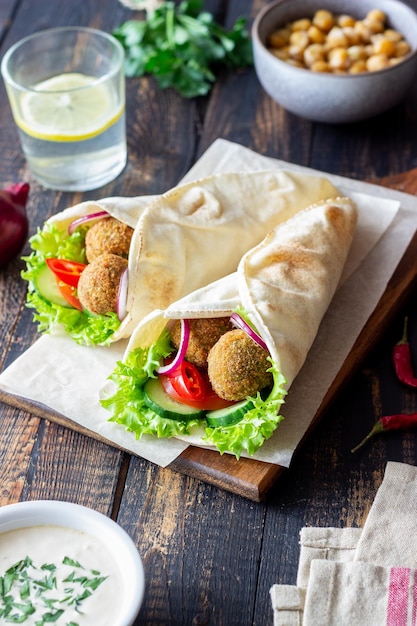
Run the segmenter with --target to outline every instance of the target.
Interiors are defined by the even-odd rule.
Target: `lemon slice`
[[[97,78],[79,73],[69,73],[58,75],[36,84],[32,87],[32,91],[23,93],[14,109],[15,122],[26,134],[39,139],[57,142],[68,141],[81,141],[97,136],[117,121],[123,113],[124,106],[117,102],[114,94],[107,84],[101,84],[97,82]]]

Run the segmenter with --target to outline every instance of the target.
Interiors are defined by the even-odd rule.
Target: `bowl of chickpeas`
[[[253,21],[252,34],[255,70],[262,87],[281,106],[292,113],[313,121],[329,123],[349,123],[364,120],[385,112],[399,103],[417,78],[417,12],[399,0],[339,0],[276,0],[264,7]]]

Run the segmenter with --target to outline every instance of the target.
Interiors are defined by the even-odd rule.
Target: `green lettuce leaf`
[[[230,452],[238,458],[245,452],[252,456],[273,433],[283,417],[278,414],[285,397],[285,379],[271,359],[271,369],[274,382],[272,390],[266,399],[262,399],[259,393],[252,400],[255,407],[247,412],[241,421],[233,425],[225,427],[209,427],[204,419],[182,421],[163,418],[145,405],[144,386],[149,377],[156,377],[155,369],[160,363],[162,358],[168,356],[172,351],[169,332],[165,330],[154,344],[145,349],[139,348],[131,351],[124,362],[119,361],[110,377],[116,388],[112,394],[101,400],[102,406],[112,413],[109,421],[123,425],[139,439],[144,434],[159,437],[172,437],[191,434],[193,428],[197,426],[205,428],[204,442],[214,446],[221,453]]]
[[[252,456],[262,445],[266,439],[270,438],[280,422],[283,420],[283,416],[279,415],[280,408],[283,403],[286,393],[285,387],[286,379],[279,371],[276,365],[270,360],[272,365],[269,370],[273,376],[273,387],[267,398],[263,400],[259,392],[252,400],[254,408],[246,412],[242,419],[237,423],[229,426],[219,427],[206,427],[206,436],[202,439],[207,443],[215,446],[221,453],[228,452],[235,454],[237,459],[245,451]]]
[[[101,315],[93,315],[86,311],[82,312],[70,307],[64,307],[50,302],[41,297],[36,291],[34,279],[39,269],[45,262],[47,258],[59,258],[86,263],[85,248],[84,242],[87,228],[78,228],[70,237],[55,224],[46,223],[42,231],[38,228],[36,233],[30,238],[29,242],[33,251],[30,255],[22,258],[26,264],[26,269],[22,271],[21,275],[24,280],[28,281],[28,290],[26,302],[26,306],[36,311],[33,316],[34,321],[38,323],[38,330],[42,333],[49,333],[56,325],[60,327],[78,343],[84,345],[105,345],[110,343],[112,336],[120,325],[120,321],[116,313],[111,313],[105,316]]]
[[[109,378],[115,383],[117,388],[114,394],[101,400],[101,405],[111,412],[113,416],[108,420],[124,425],[127,431],[133,432],[138,440],[144,434],[159,437],[173,437],[181,435],[190,434],[191,427],[203,422],[199,420],[180,421],[163,418],[145,405],[144,383],[151,377],[156,377],[155,368],[159,365],[162,358],[168,356],[172,351],[169,332],[164,331],[158,340],[150,348],[133,350],[127,356],[125,362],[118,361],[114,370]]]

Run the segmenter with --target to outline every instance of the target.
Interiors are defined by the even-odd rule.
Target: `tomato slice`
[[[235,403],[221,398],[215,393],[210,384],[206,375],[202,375],[206,385],[206,394],[202,400],[196,400],[186,399],[176,391],[172,383],[172,379],[166,375],[160,375],[159,378],[164,389],[167,394],[174,399],[187,405],[204,410],[215,410],[227,407]]]
[[[207,388],[204,380],[200,372],[194,365],[184,359],[175,369],[174,371],[168,374],[172,385],[175,391],[185,400],[202,400],[206,394]]]
[[[46,262],[48,266],[58,279],[64,283],[73,287],[77,287],[79,279],[86,265],[78,262],[55,258],[47,258]]]
[[[58,287],[60,292],[67,302],[73,307],[81,311],[82,313],[83,309],[82,305],[76,294],[76,287],[72,286],[61,281],[57,280]]]

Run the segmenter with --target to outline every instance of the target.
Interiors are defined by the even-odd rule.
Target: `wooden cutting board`
[[[222,456],[216,451],[190,446],[167,467],[173,470],[194,477],[257,502],[263,500],[271,487],[285,470],[282,466],[245,458],[238,460],[233,456],[226,454]],[[357,340],[325,397],[299,447],[303,446],[304,442],[337,395],[387,328],[392,320],[405,304],[417,281],[416,261],[417,253],[417,233],[416,233],[387,286],[386,290]],[[114,446],[115,444],[43,405],[7,394],[0,390],[0,400],[38,416],[55,422]],[[417,168],[408,172],[370,182],[417,196]]]

